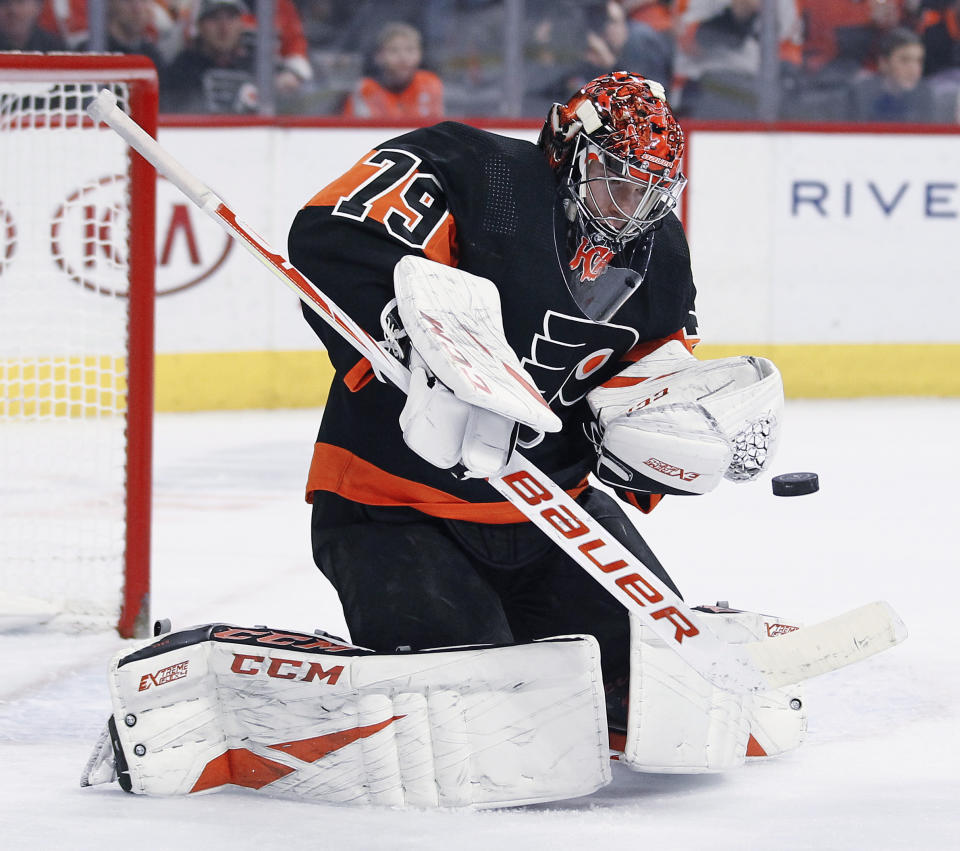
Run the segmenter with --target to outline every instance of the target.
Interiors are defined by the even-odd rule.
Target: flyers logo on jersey
[[[533,378],[540,393],[552,405],[556,402],[565,407],[573,405],[585,396],[588,391],[607,378],[617,369],[620,358],[636,344],[639,335],[635,329],[611,323],[598,323],[548,310],[544,317],[543,330],[534,335],[529,354],[520,362]]]
[[[521,363],[527,372],[534,380],[538,390],[551,407],[569,407],[581,400],[589,390],[601,383],[619,369],[621,357],[635,345],[639,335],[633,328],[607,323],[602,324],[548,310],[544,317],[542,332],[534,335],[528,356],[522,358]],[[543,434],[524,427],[520,433],[519,444],[525,448],[531,448],[543,440]]]
[[[570,263],[569,269],[575,271],[582,265],[580,273],[581,280],[589,282],[594,281],[605,269],[614,255],[613,251],[607,247],[593,245],[587,238],[583,237]]]

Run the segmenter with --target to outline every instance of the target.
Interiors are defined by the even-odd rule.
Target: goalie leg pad
[[[747,757],[775,756],[800,746],[806,729],[806,712],[801,684],[797,684],[759,694],[734,694],[717,688],[698,674],[637,619],[631,617],[631,658],[627,736],[621,761],[636,771],[656,773],[703,773],[725,771],[742,765]],[[725,641],[735,644],[770,638],[798,628],[769,616],[717,607],[702,608],[696,625],[713,630]]]
[[[392,806],[484,808],[542,802],[589,794],[609,782],[610,775],[599,650],[592,636],[571,636],[509,646],[446,649],[386,656],[308,635],[257,628],[248,630],[220,624],[170,634],[115,657],[110,668],[110,684],[116,731],[116,767],[124,789],[146,795],[173,795],[211,791],[233,785],[282,796],[345,804],[380,804]],[[86,784],[109,780],[109,772],[87,764]]]

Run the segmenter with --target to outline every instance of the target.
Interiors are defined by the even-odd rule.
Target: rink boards
[[[790,396],[960,395],[960,334],[949,318],[958,312],[955,248],[960,232],[960,147],[953,132],[768,132],[690,129],[687,164],[690,183],[682,211],[691,242],[704,356],[744,353],[767,354],[781,366]],[[301,317],[298,304],[170,186],[162,181],[158,194],[157,402],[160,410],[296,406],[322,404],[330,375],[328,361]],[[351,128],[228,122],[220,125],[164,127],[159,139],[282,251],[292,216],[310,197],[378,143],[403,131],[398,127]],[[537,131],[522,127],[501,132],[532,139]]]

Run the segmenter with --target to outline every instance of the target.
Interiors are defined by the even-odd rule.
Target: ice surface
[[[108,659],[124,642],[110,635],[0,634],[0,845],[5,849],[100,849],[111,847],[198,849],[536,849],[656,848],[711,849],[943,849],[960,847],[960,650],[956,635],[959,558],[955,541],[960,473],[960,400],[789,401],[785,438],[772,472],[811,470],[821,474],[819,494],[783,499],[770,494],[769,476],[752,485],[726,483],[708,497],[669,499],[638,524],[691,603],[729,600],[734,605],[811,623],[877,598],[891,601],[912,634],[899,648],[806,684],[810,721],[806,745],[790,755],[723,775],[680,777],[635,774],[615,764],[613,784],[590,798],[508,811],[476,813],[399,811],[280,802],[240,790],[177,800],[127,796],[116,785],[79,789],[78,777],[109,710],[105,673]],[[171,618],[175,628],[213,620],[340,633],[345,629],[335,596],[312,565],[308,539],[309,511],[302,494],[319,411],[159,415],[156,434],[153,616]]]

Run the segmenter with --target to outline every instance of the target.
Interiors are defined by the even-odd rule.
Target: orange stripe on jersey
[[[673,373],[666,373],[658,376],[636,377],[628,377],[616,376],[605,382],[600,386],[606,389],[632,387],[649,380],[659,380]]]
[[[305,206],[335,206],[342,197],[348,196],[380,170],[378,166],[366,162],[376,151],[370,151],[347,172],[319,191]]]
[[[677,340],[683,343],[684,345],[692,355],[694,346],[699,342],[699,338],[688,337],[682,329],[673,334],[656,340],[640,343],[624,355],[621,360],[627,362],[637,362],[671,340]]]
[[[625,751],[627,739],[626,734],[610,730],[608,733],[608,742],[610,750],[617,752],[611,755],[611,759],[619,759],[620,755]]]
[[[646,514],[651,513],[663,498],[663,494],[644,494],[639,497],[635,493],[627,491],[618,491],[618,495],[625,499],[629,504]]]
[[[432,487],[388,473],[345,449],[319,441],[315,446],[307,483],[307,501],[312,503],[312,493],[319,490],[331,492],[354,502],[370,505],[411,507],[430,516],[495,524],[521,523],[528,519],[516,508],[507,501],[472,503]],[[585,481],[567,492],[574,498],[587,487]]]
[[[357,392],[369,383],[375,376],[372,366],[367,358],[363,357],[344,375],[343,380],[346,385],[351,392]]]
[[[449,266],[456,267],[459,261],[459,251],[456,239],[456,227],[452,215],[447,215],[424,249],[425,256],[429,259]]]
[[[627,377],[615,376],[602,384],[601,387],[608,389],[630,387],[635,386],[649,379],[645,377]]]
[[[342,201],[351,197],[383,170],[383,164],[370,161],[379,152],[375,149],[366,155],[349,170],[315,195],[305,206],[310,207],[335,207]],[[364,217],[385,224],[388,216],[394,211],[409,219],[415,219],[418,215],[404,200],[403,196],[414,179],[424,173],[414,170],[383,193],[372,199]],[[452,216],[446,213],[439,225],[422,248],[426,258],[452,267],[458,265],[459,253],[456,238],[456,226]]]

